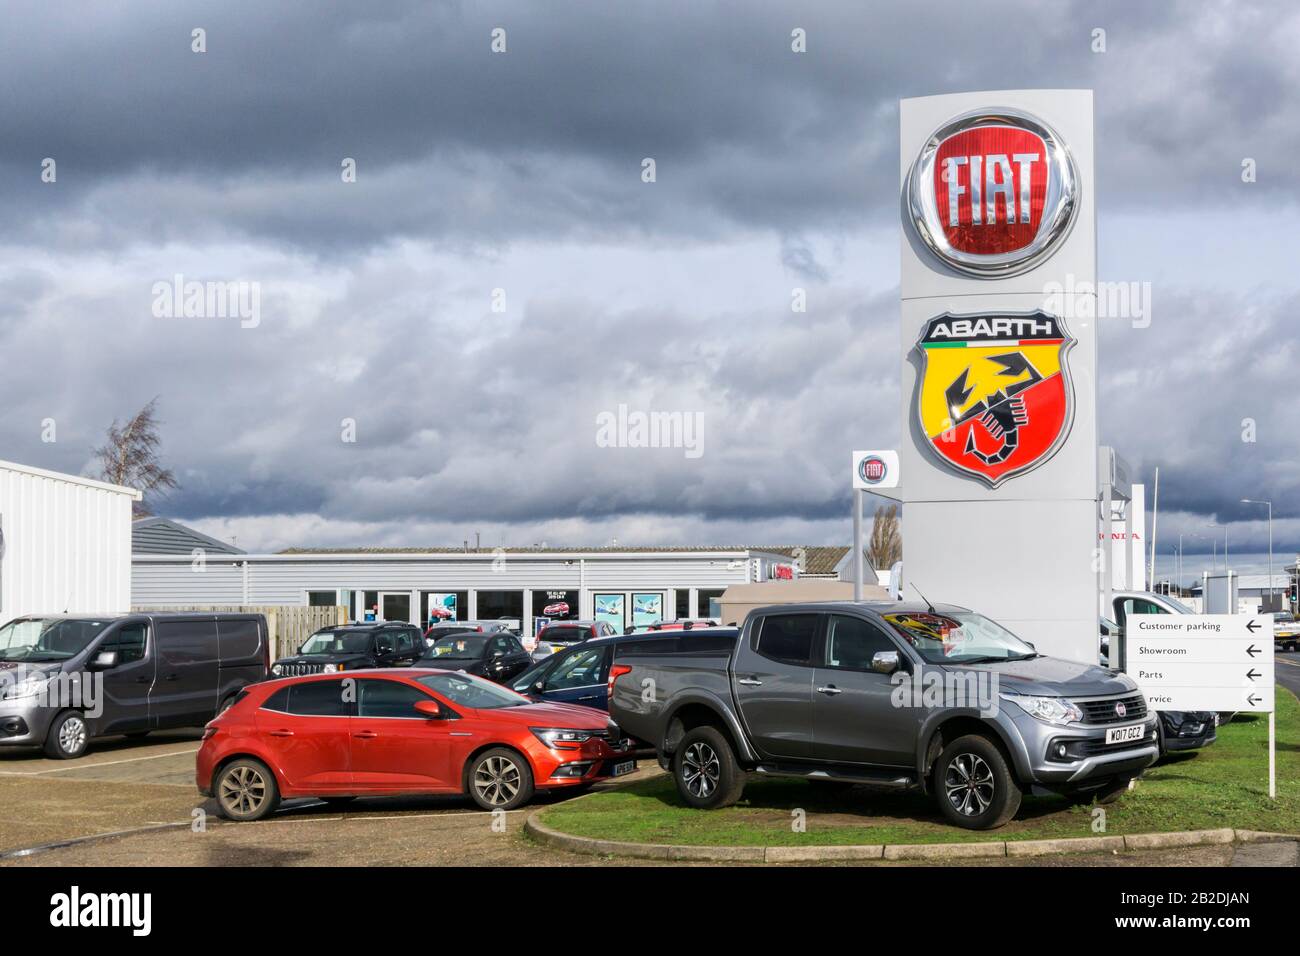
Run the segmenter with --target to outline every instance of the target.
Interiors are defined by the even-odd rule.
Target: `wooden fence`
[[[133,607],[133,613],[195,612],[261,613],[267,618],[272,660],[295,654],[310,635],[321,628],[348,623],[348,608],[341,606],[312,606],[290,605],[256,606],[222,605],[188,605],[184,606],[165,606]]]

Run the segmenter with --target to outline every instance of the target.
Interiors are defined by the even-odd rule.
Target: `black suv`
[[[315,633],[300,647],[297,655],[278,660],[271,666],[271,675],[275,677],[334,672],[374,667],[409,667],[426,651],[421,631],[413,625],[404,623],[369,623],[323,628]]]

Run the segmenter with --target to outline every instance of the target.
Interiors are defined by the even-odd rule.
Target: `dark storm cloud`
[[[1277,17],[1278,8],[1239,4],[1052,4],[1003,2],[916,4],[655,4],[393,3],[377,5],[299,3],[147,4],[111,16],[98,4],[21,5],[11,10],[0,48],[0,90],[6,91],[6,129],[0,145],[4,191],[21,215],[5,218],[6,232],[113,246],[141,230],[192,236],[232,231],[331,250],[406,235],[499,241],[522,235],[718,232],[729,224],[789,231],[853,226],[895,215],[888,184],[895,180],[896,99],[952,89],[1089,86],[1097,89],[1101,182],[1114,201],[1148,204],[1188,197],[1217,202],[1254,202],[1296,183],[1288,157],[1300,148],[1295,123],[1294,19]],[[1242,196],[1237,173],[1244,155],[1255,157],[1267,172],[1256,191]],[[61,164],[57,191],[39,184],[36,164],[47,155]],[[361,179],[350,191],[339,187],[341,158],[356,158]],[[661,178],[651,192],[637,178],[645,156],[658,160]],[[790,53],[790,30],[807,29],[809,53]],[[208,53],[190,53],[190,29],[207,29]],[[489,52],[490,30],[507,29],[508,53]],[[1091,30],[1107,30],[1107,52],[1091,51]],[[65,220],[96,220],[87,231],[71,228]]]
[[[1050,4],[1005,0],[978,4],[566,3],[148,3],[111,11],[100,3],[10,4],[0,42],[0,89],[7,107],[0,143],[0,346],[7,358],[0,457],[81,472],[106,424],[161,394],[166,454],[183,482],[164,507],[178,518],[314,515],[400,533],[404,523],[485,521],[509,525],[647,515],[761,529],[781,520],[832,521],[847,512],[842,461],[852,445],[887,446],[899,438],[896,244],[897,98],[963,89],[1095,87],[1101,216],[1197,212],[1210,239],[1241,232],[1240,210],[1296,203],[1298,16],[1285,4]],[[1298,519],[1296,444],[1288,442],[1295,290],[1205,292],[1194,269],[1166,276],[1152,328],[1104,327],[1101,432],[1146,472],[1161,464],[1161,498],[1203,520],[1257,519],[1237,499],[1274,496],[1279,518]],[[263,282],[263,325],[157,319],[149,313],[150,283],[175,273]],[[705,454],[595,446],[595,416],[619,406],[702,414]],[[584,258],[549,286],[544,250],[568,243]],[[669,287],[701,257],[735,247],[691,288]],[[488,293],[508,285],[513,305],[500,317],[488,311]],[[809,286],[809,312],[790,312],[790,286]],[[43,157],[58,159],[58,184],[38,181]],[[506,27],[510,52],[492,55],[489,32]],[[1240,183],[1242,157],[1259,161],[1259,183]],[[790,53],[792,28],[808,30],[808,54]],[[208,53],[190,53],[190,29],[206,28]],[[340,183],[341,158],[357,159],[358,183]],[[641,183],[642,158],[657,160],[657,182]],[[1239,440],[1246,417],[1259,423],[1256,444]],[[1106,53],[1091,52],[1092,29],[1106,29]],[[40,441],[45,419],[58,422],[58,442]],[[356,421],[357,442],[341,442],[344,419]]]

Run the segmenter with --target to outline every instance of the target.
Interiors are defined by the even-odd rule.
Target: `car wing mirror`
[[[88,670],[95,671],[99,671],[111,669],[117,666],[119,662],[119,656],[116,651],[108,650],[101,650],[92,658],[88,665]]]
[[[899,669],[901,663],[898,651],[878,651],[872,656],[871,667],[873,671],[884,674],[891,674]]]
[[[438,702],[431,700],[420,700],[413,705],[416,712],[430,719],[439,719],[443,716],[441,707]]]
[[[530,689],[532,693],[539,695],[543,694],[545,691],[545,686],[543,681],[539,680],[534,683]]]

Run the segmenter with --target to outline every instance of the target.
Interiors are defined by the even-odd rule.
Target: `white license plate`
[[[1110,744],[1124,743],[1143,739],[1146,725],[1138,724],[1127,726],[1107,729],[1105,743]]]
[[[616,777],[634,772],[636,768],[636,761],[624,761],[614,764],[612,771],[612,775]]]

